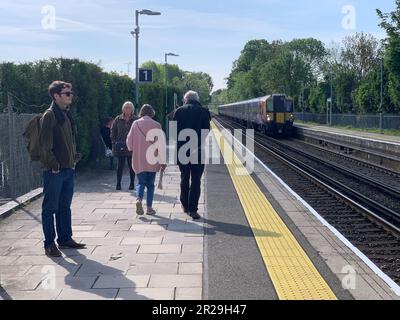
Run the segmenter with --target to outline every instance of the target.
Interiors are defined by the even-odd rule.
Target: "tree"
[[[247,43],[242,51],[240,56],[234,63],[232,70],[228,79],[228,92],[227,96],[234,101],[243,100],[277,92],[286,94],[298,100],[302,87],[303,82],[305,91],[315,83],[318,78],[321,78],[324,59],[327,54],[326,50],[321,41],[310,38],[308,39],[296,39],[290,42],[276,41],[270,43],[265,40],[252,40]]]
[[[211,92],[213,87],[213,83],[212,79],[208,74],[201,72],[188,72],[184,75],[182,87],[184,93],[189,90],[193,90],[199,93],[200,98],[200,102],[206,106],[211,100]]]
[[[235,81],[241,81],[241,76],[251,71],[252,70],[253,74],[253,78],[258,77],[260,71],[257,67],[262,64],[270,58],[273,55],[274,45],[276,48],[277,44],[270,44],[265,40],[251,40],[244,47],[238,60],[234,61],[232,70],[227,80],[228,89],[232,89],[235,85]]]
[[[368,77],[370,72],[376,70],[377,64],[379,61],[380,45],[377,39],[371,35],[363,33],[357,33],[351,36],[347,36],[343,41],[344,48],[342,50],[342,61],[343,66],[349,69],[353,72],[356,77],[357,81],[361,81]]]
[[[361,110],[373,110],[370,106],[372,99],[361,99],[360,92],[356,92],[361,85],[365,88],[374,88],[374,84],[367,83],[373,79],[370,75],[376,72],[379,66],[380,46],[378,40],[371,35],[360,33],[345,38],[341,43],[331,43],[327,50],[328,54],[322,68],[325,81],[330,88],[332,74],[333,96],[333,106],[335,112],[365,112]],[[368,102],[369,106],[360,106],[361,101]],[[374,99],[378,99],[380,93],[375,91],[376,95]],[[329,90],[326,98],[330,97],[330,89]]]
[[[172,105],[173,93],[178,93],[181,97],[185,91],[194,90],[198,92],[202,103],[205,104],[209,103],[211,93],[213,86],[213,82],[211,76],[203,72],[189,72],[182,70],[176,65],[170,64],[167,65],[168,83],[168,106]],[[159,64],[152,61],[142,63],[142,67],[153,69],[153,84],[156,84],[160,90],[159,94],[163,97],[165,90],[165,67],[163,64]],[[147,84],[141,87],[143,92],[146,96],[146,88],[150,89],[151,92],[155,88],[151,85]]]
[[[312,38],[308,38],[306,39],[295,39],[288,43],[287,46],[291,51],[295,53],[296,57],[300,58],[304,63],[310,67],[313,77],[319,79],[322,74],[322,67],[325,59],[328,53],[323,43],[319,40]]]
[[[391,100],[394,106],[394,111],[399,112],[400,110],[400,0],[396,0],[396,9],[389,13],[383,13],[381,10],[377,9],[377,13],[381,21],[380,26],[386,30],[388,38],[386,39],[385,62],[385,66],[388,70],[389,74],[389,82],[388,89]]]
[[[55,80],[62,80],[72,83],[75,94],[71,111],[76,119],[78,130],[77,147],[83,158],[79,165],[86,165],[89,161],[95,138],[99,136],[99,129],[104,117],[111,115],[115,116],[121,112],[122,103],[127,100],[131,100],[133,96],[133,82],[130,78],[112,73],[106,73],[97,65],[75,59],[55,58],[22,64],[6,63],[0,64],[2,72],[2,91],[4,96],[8,92],[15,96],[15,103],[16,111],[22,113],[40,113],[45,111],[51,102],[47,89],[50,83]]]
[[[319,113],[323,113],[327,110],[325,109],[326,99],[326,85],[325,83],[321,83],[311,88],[310,91],[308,98],[308,103],[307,103],[310,112]]]
[[[228,95],[228,90],[226,89],[218,89],[218,90],[212,93],[211,102],[211,104],[217,106],[227,104],[230,102]]]

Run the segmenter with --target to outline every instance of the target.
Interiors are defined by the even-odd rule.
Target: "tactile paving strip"
[[[257,185],[218,129],[214,123],[212,124],[213,133],[222,153],[232,180],[254,235],[268,272],[280,300],[337,300],[336,296],[323,278],[313,264],[298,242],[261,191]],[[227,161],[227,159],[233,159],[233,161]]]

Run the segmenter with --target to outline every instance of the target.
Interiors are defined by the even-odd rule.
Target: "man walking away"
[[[188,91],[184,96],[184,105],[175,110],[174,119],[177,123],[177,128],[178,140],[177,145],[178,163],[181,174],[181,180],[180,189],[181,187],[180,199],[184,212],[188,214],[195,220],[200,218],[200,215],[197,213],[198,209],[198,203],[201,192],[200,184],[202,175],[204,171],[204,159],[202,159],[202,139],[201,130],[204,129],[210,130],[210,112],[200,104],[198,92],[193,91]],[[186,129],[194,130],[197,136],[198,146],[191,150],[196,153],[196,162],[189,160],[189,163],[182,163],[182,162],[179,156],[179,151],[182,146],[189,142],[188,139],[185,141],[179,141],[179,133]],[[190,155],[186,154],[187,157],[191,159]]]
[[[71,204],[74,190],[74,171],[76,164],[80,158],[76,151],[76,146],[75,142],[76,130],[74,121],[69,111],[69,107],[72,102],[73,93],[71,84],[60,81],[54,81],[48,88],[49,93],[53,101],[49,109],[46,110],[40,121],[40,129],[39,140],[41,148],[40,160],[44,169],[43,176],[43,180],[44,186],[43,190],[44,196],[42,207],[42,222],[45,240],[44,242],[45,252],[48,256],[55,257],[62,256],[54,241],[56,234],[54,227],[54,214],[56,219],[57,241],[60,249],[72,248],[77,249],[85,248],[85,244],[75,242],[72,238]]]

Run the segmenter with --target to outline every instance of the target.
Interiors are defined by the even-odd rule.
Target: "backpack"
[[[39,141],[40,127],[40,120],[42,116],[42,114],[34,116],[27,124],[26,123],[25,130],[22,136],[26,139],[27,145],[27,150],[30,156],[31,161],[40,161],[41,150]]]

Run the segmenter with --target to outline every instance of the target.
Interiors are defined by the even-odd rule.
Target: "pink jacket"
[[[133,122],[132,126],[128,134],[126,141],[128,149],[133,152],[132,159],[132,167],[135,173],[138,174],[142,172],[158,172],[160,169],[160,165],[166,163],[166,150],[165,135],[161,128],[161,125],[150,117],[145,116]]]

